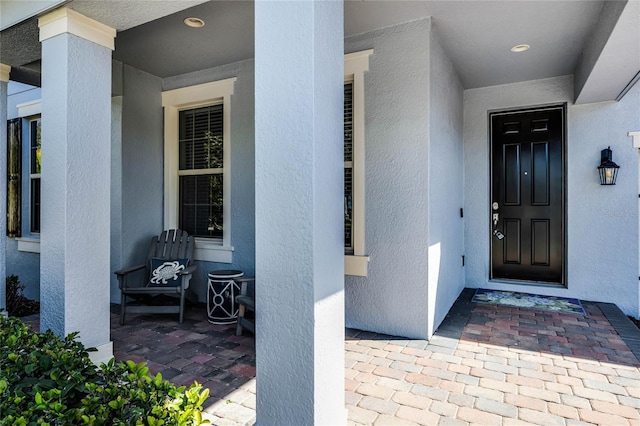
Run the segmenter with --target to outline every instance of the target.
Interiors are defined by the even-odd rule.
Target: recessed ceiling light
[[[202,19],[194,17],[189,17],[184,19],[184,24],[190,27],[196,28],[200,28],[204,26],[206,24],[205,23]]]
[[[530,47],[529,45],[525,44],[514,45],[510,50],[513,52],[522,52],[527,51]]]

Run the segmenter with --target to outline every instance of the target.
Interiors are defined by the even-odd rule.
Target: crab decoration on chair
[[[178,275],[181,271],[185,269],[185,264],[177,260],[175,261],[166,261],[152,271],[152,275],[150,280],[152,284],[161,284],[166,285],[170,281],[178,281]]]

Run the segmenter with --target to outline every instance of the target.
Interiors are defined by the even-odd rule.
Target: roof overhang
[[[631,87],[635,83],[640,72],[640,1],[609,1],[604,6],[596,29],[586,44],[575,72],[575,104],[581,104],[606,101],[619,100]]]
[[[0,12],[0,31],[4,30],[10,27],[61,5],[69,1],[70,0],[39,0],[35,1],[3,0],[0,3],[1,14]]]

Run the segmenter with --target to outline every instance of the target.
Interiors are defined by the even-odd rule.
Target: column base
[[[89,352],[89,357],[95,365],[99,366],[103,363],[106,363],[113,358],[113,342],[112,341],[96,347],[97,351]]]

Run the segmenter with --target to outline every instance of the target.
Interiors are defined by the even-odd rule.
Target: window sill
[[[40,239],[24,238],[15,238],[18,242],[18,251],[36,253],[40,253]]]
[[[368,277],[368,264],[370,259],[369,256],[363,256],[345,255],[345,275]]]
[[[232,254],[235,249],[231,246],[224,246],[218,241],[201,238],[195,238],[194,259],[198,261],[204,261],[220,263],[232,263]]]

